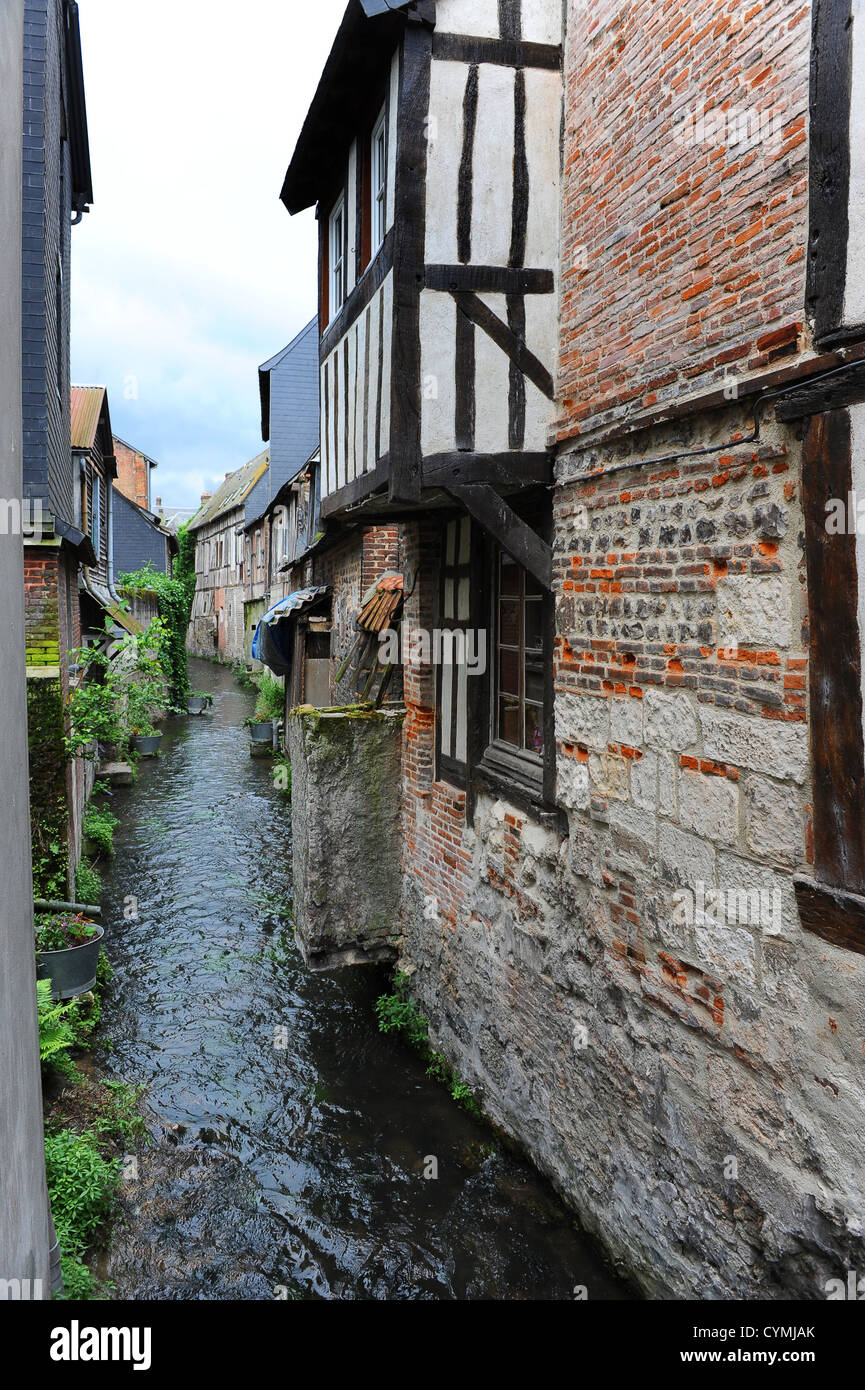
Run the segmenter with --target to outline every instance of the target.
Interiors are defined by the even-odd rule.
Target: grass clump
[[[398,1033],[421,1057],[426,1064],[426,1074],[447,1087],[453,1100],[476,1118],[481,1118],[480,1106],[468,1086],[451,1067],[442,1054],[432,1049],[430,1044],[428,1020],[407,993],[408,975],[401,973],[396,974],[393,994],[379,996],[375,1006],[380,1031],[387,1033]]]

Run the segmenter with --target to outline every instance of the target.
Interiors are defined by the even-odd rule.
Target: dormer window
[[[387,211],[387,155],[386,108],[383,108],[374,127],[371,139],[371,250],[373,257],[383,243],[386,233]]]
[[[344,195],[340,197],[330,217],[329,242],[330,264],[330,319],[333,320],[342,308],[345,298],[346,211]]]

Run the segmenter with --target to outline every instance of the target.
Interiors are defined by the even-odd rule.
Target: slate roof
[[[247,502],[247,518],[260,519],[282,487],[300,474],[320,444],[319,405],[319,341],[318,320],[315,316],[288,345],[259,367],[259,380],[263,440],[270,440],[270,471],[256,485]]]
[[[202,526],[215,520],[221,515],[240,506],[245,501],[253,487],[267,471],[270,458],[270,450],[265,450],[230,475],[199,510],[188,527],[192,531],[197,531]]]

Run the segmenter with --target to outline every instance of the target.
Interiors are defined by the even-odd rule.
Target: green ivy
[[[138,571],[119,575],[119,584],[125,595],[152,593],[156,595],[160,617],[165,625],[164,638],[159,651],[159,658],[170,684],[172,704],[183,708],[189,691],[186,644],[186,636],[190,613],[192,596],[186,571],[178,578],[178,564],[176,559],[174,576],[170,576],[156,571],[149,565]]]

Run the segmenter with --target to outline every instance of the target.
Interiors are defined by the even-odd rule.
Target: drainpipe
[[[114,587],[114,557],[113,546],[114,522],[113,483],[109,481],[107,503],[108,535],[108,587],[109,593],[114,601],[119,604],[121,600]]]

